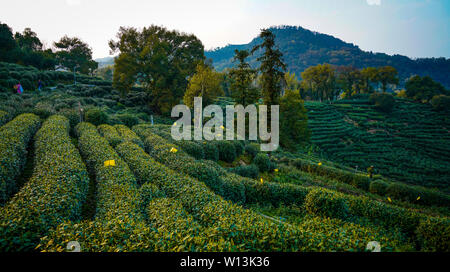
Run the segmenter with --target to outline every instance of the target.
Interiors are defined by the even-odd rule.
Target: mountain
[[[114,57],[103,57],[105,58],[100,58],[93,60],[95,61],[99,64],[99,68],[106,67],[104,66],[114,65]]]
[[[309,67],[319,64],[327,63],[338,66],[343,65],[351,65],[357,68],[362,68],[371,66],[376,67],[389,65],[395,67],[399,72],[401,83],[403,83],[410,77],[417,74],[423,76],[428,75],[448,88],[450,87],[450,59],[442,58],[427,58],[413,59],[400,55],[389,55],[382,53],[376,53],[363,51],[357,46],[353,44],[345,42],[332,36],[316,32],[310,31],[301,27],[291,26],[270,27],[276,38],[276,43],[279,48],[284,54],[284,59],[289,71],[293,72],[300,77],[300,73]],[[214,67],[219,70],[234,67],[233,58],[235,49],[245,49],[250,50],[255,45],[261,42],[260,38],[254,38],[250,43],[239,45],[228,45],[224,47],[205,52],[206,57],[212,59]],[[255,55],[250,57],[249,61],[254,68],[257,64],[256,59],[261,52],[255,52]]]

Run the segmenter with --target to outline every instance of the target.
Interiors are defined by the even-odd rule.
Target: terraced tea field
[[[438,188],[449,193],[450,171],[450,117],[444,113],[438,113],[432,110],[431,106],[399,99],[392,113],[382,113],[377,111],[366,101],[341,102],[332,104],[306,102],[305,106],[309,109],[309,126],[312,132],[311,142],[320,148],[320,154],[335,162],[341,163],[356,170],[366,171],[367,168],[373,165],[376,172],[392,179],[406,183]]]
[[[218,141],[208,142],[176,142],[169,136],[170,126],[143,123],[133,126],[102,124],[98,126],[84,122],[71,127],[69,119],[59,114],[42,119],[33,114],[21,114],[0,128],[2,137],[0,157],[2,165],[0,176],[2,185],[3,205],[0,210],[0,251],[66,251],[69,242],[76,241],[83,251],[365,251],[369,241],[379,241],[383,251],[449,251],[449,196],[423,187],[401,185],[381,176],[371,179],[361,172],[355,172],[343,165],[305,154],[278,153],[270,158],[255,148],[255,143]],[[28,180],[19,183],[15,182],[24,170],[26,154],[31,146],[35,155]],[[248,168],[256,168],[256,177],[234,163],[249,160]]]

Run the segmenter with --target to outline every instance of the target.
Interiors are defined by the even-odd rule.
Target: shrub
[[[186,141],[183,140],[179,141],[174,141],[175,144],[182,148],[183,151],[187,153],[193,157],[198,160],[204,159],[204,151],[201,145],[195,142],[191,141]]]
[[[86,197],[89,179],[86,168],[76,147],[72,144],[69,134],[69,122],[64,116],[51,116],[43,125],[36,135],[35,140],[36,155],[34,172],[31,178],[7,205],[2,209],[0,218],[0,251],[25,251],[34,250],[39,241],[40,237],[46,236],[50,229],[65,221],[70,220],[76,221],[81,219],[81,213],[82,205]]]
[[[86,122],[92,123],[93,125],[98,126],[102,124],[108,124],[109,116],[102,110],[98,108],[90,108],[92,109],[88,109],[85,114],[85,118]]]
[[[395,105],[395,101],[394,97],[390,94],[384,93],[373,93],[370,97],[369,99],[371,103],[375,106],[375,108],[381,111],[387,112],[391,112],[393,109]]]
[[[442,95],[436,95],[431,99],[430,103],[435,110],[440,111],[449,111],[450,109],[450,96]]]
[[[114,127],[117,131],[119,135],[123,142],[132,142],[142,147],[144,146],[141,139],[137,136],[135,132],[134,132],[128,127],[124,125],[115,125]]]
[[[219,153],[219,159],[225,162],[232,163],[236,158],[237,157],[235,145],[229,141],[216,141],[215,143],[218,149]]]
[[[450,252],[450,218],[437,218],[431,217],[421,221],[416,231],[417,239],[421,246],[423,251],[444,252]]]
[[[59,110],[58,114],[63,116],[67,118],[68,119],[70,123],[70,127],[73,129],[80,121],[80,115],[78,110],[70,108],[64,108]]]
[[[237,157],[241,156],[243,154],[245,146],[244,142],[242,141],[235,140],[234,142],[233,140],[234,147],[235,145],[236,155]]]
[[[255,165],[243,165],[245,166],[234,167],[236,168],[231,168],[230,171],[237,174],[241,176],[255,179],[258,177],[259,173],[258,167]]]
[[[105,138],[109,143],[110,145],[114,147],[122,142],[122,139],[119,134],[115,128],[109,125],[104,124],[97,127],[97,128],[101,136]]]
[[[9,114],[7,112],[3,111],[0,110],[0,127],[2,126],[9,121]]]
[[[218,161],[219,159],[219,151],[216,145],[213,143],[209,141],[205,141],[200,144],[203,145],[204,158],[207,160]]]
[[[117,118],[125,125],[131,128],[132,127],[138,124],[139,124],[139,118],[134,115],[130,114],[119,114],[121,115],[117,115]]]
[[[22,114],[0,128],[0,178],[0,204],[6,201],[16,189],[15,180],[19,175],[25,165],[28,145],[40,125],[40,121],[39,117],[33,114]]]
[[[372,193],[377,194],[382,196],[386,195],[386,191],[388,184],[382,180],[375,180],[370,183],[369,191]]]
[[[305,207],[308,213],[321,216],[327,217],[331,217],[343,219],[347,217],[349,213],[349,209],[345,200],[341,194],[331,191],[325,189],[321,189],[317,188],[310,191],[307,195],[305,201]]]
[[[257,154],[252,163],[256,165],[258,168],[260,172],[268,172],[272,170],[272,164],[267,154],[263,153],[258,153],[260,154]]]
[[[43,103],[39,102],[40,103],[37,103],[33,110],[33,113],[37,115],[43,119],[47,119],[50,116],[54,114],[55,114],[55,110],[52,105],[51,105],[47,103]]]
[[[253,158],[259,153],[260,149],[258,144],[254,143],[250,143],[245,146],[245,152],[251,156]]]

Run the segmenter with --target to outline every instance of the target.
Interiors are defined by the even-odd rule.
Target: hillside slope
[[[398,99],[395,107],[392,113],[387,114],[376,111],[368,102],[363,100],[357,101],[342,101],[332,104],[313,102],[306,102],[305,105],[309,111],[309,126],[312,132],[311,142],[320,148],[320,153],[329,159],[363,171],[372,165],[382,175],[411,184],[415,184],[430,187],[437,187],[448,192],[450,167],[450,115],[433,111],[431,106]]]
[[[362,51],[358,46],[343,41],[332,36],[310,31],[301,27],[283,26],[271,29],[276,36],[276,42],[280,49],[284,55],[284,59],[290,71],[295,73],[299,76],[302,71],[307,68],[318,64],[329,63],[333,65],[351,65],[357,68],[362,68],[371,66],[376,67],[390,65],[394,67],[399,71],[400,77],[402,83],[411,76],[417,74],[422,76],[427,75],[440,82],[447,87],[450,87],[450,78],[448,74],[450,70],[450,59],[440,58],[430,58],[413,60],[405,56],[397,55],[392,56],[381,53],[375,53]],[[254,38],[250,43],[241,45],[230,45],[210,51],[205,52],[206,58],[211,58],[216,69],[221,70],[235,66],[233,62],[234,50],[250,49],[261,41],[259,38]],[[254,56],[250,57],[250,63],[256,67],[257,52]]]

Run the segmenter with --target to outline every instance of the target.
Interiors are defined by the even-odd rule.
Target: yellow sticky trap
[[[421,199],[420,195],[417,199],[417,201]]]
[[[172,147],[170,151],[172,153],[177,153],[178,150],[176,148]]]
[[[219,128],[224,129],[225,129],[225,127],[223,125]]]
[[[322,162],[319,162],[318,165],[321,166],[322,166]]]
[[[387,198],[389,202],[393,202],[392,201],[390,197]]]
[[[279,172],[279,169],[277,169],[273,170],[277,173]]]
[[[263,178],[260,179],[261,184],[263,184],[264,180],[263,182]]]
[[[176,122],[172,125],[175,126],[177,125],[177,122]]]
[[[106,167],[111,166],[115,166],[116,164],[115,165],[115,160],[108,160],[104,162],[104,166]]]

